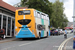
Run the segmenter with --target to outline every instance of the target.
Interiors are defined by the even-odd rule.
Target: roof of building
[[[1,0],[0,1],[0,6],[10,10],[14,12],[15,12],[16,8],[6,3]]]
[[[17,10],[15,9],[26,9],[28,7],[19,7],[15,8],[14,6],[10,5],[9,4],[4,2],[1,0],[0,1],[0,7],[2,7],[6,9],[10,10],[14,12]]]

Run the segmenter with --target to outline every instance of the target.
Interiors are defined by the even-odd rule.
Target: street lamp
[[[73,33],[75,36],[75,16],[73,16]]]
[[[73,15],[73,33],[75,36],[75,29],[74,31],[75,27],[75,0],[74,0],[74,4]]]

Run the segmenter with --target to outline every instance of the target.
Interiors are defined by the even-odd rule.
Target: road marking
[[[28,43],[22,44],[18,46],[21,46],[28,45],[29,44],[37,42],[44,40],[45,39],[40,39],[42,40],[35,41]]]
[[[7,50],[16,46],[11,46],[13,47],[10,47],[2,49],[0,50]]]
[[[19,47],[26,45],[37,42],[44,40],[45,39],[41,39],[39,40],[28,43],[26,43],[19,45],[18,46],[21,46]],[[16,47],[17,46],[11,46],[13,47],[10,47],[2,49],[0,50],[8,50],[8,49]]]
[[[67,41],[68,41],[72,38],[74,37],[71,37],[62,42],[58,49],[58,50],[62,50],[62,49]]]
[[[65,42],[67,43],[63,46],[66,46],[68,42]],[[65,50],[66,50],[66,47],[62,48]]]
[[[31,42],[29,43],[27,43],[19,45],[20,46],[22,46],[27,45],[33,43]]]

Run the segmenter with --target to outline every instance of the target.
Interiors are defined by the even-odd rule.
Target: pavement
[[[72,38],[66,42],[63,48],[63,50],[71,50],[75,50],[75,49],[73,49],[73,38]]]
[[[35,39],[31,39],[19,40],[9,41],[11,42],[0,43],[0,50],[58,50],[58,46],[65,40],[63,35],[58,35],[60,36],[50,36],[47,38]],[[73,35],[68,35],[68,37],[71,37]],[[59,42],[59,43],[58,44],[58,42]]]
[[[10,37],[12,38],[7,38],[0,40],[0,43],[8,42],[16,40],[19,40],[14,37]]]

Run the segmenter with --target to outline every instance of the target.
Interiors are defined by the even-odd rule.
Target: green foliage
[[[56,28],[61,27],[59,28],[63,28],[67,26],[67,22],[68,22],[66,15],[62,12],[64,12],[63,2],[59,2],[59,0],[58,0],[54,3],[53,4],[52,6],[54,7],[52,7],[53,11],[50,21],[51,21],[51,25],[55,27]]]
[[[53,11],[52,8],[52,3],[47,0],[29,0],[29,2],[25,3],[24,4],[25,0],[22,1],[22,5],[24,8],[25,5],[29,5],[29,8],[33,8],[40,11],[45,13],[49,15],[50,18]]]
[[[52,30],[52,28],[49,29]]]
[[[68,25],[67,24],[68,21],[65,14],[62,13],[64,12],[63,3],[62,2],[58,2],[60,1],[58,0],[54,3],[52,3],[47,0],[29,0],[30,1],[26,2],[28,0],[23,0],[21,1],[22,3],[22,7],[26,7],[24,6],[28,5],[28,8],[33,8],[37,10],[41,11],[49,15],[50,21],[50,23],[53,27],[58,28],[58,27],[63,28]]]

